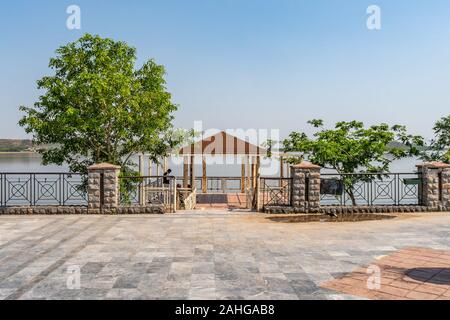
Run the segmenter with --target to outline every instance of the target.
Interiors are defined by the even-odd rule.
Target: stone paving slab
[[[388,220],[351,223],[283,223],[272,221],[262,214],[201,211],[163,215],[129,216],[0,216],[0,299],[361,299],[366,297],[358,293],[321,287],[324,282],[341,278],[359,267],[367,265],[391,255],[410,247],[450,251],[450,214],[423,214]],[[413,275],[418,278],[422,275],[420,262],[429,259],[429,251],[416,252],[409,268],[420,268]],[[443,265],[432,265],[442,270],[434,276],[437,280],[446,275]],[[429,294],[433,287],[423,285],[418,293]],[[446,291],[438,294],[439,298],[447,297]],[[76,280],[79,274],[79,288]]]

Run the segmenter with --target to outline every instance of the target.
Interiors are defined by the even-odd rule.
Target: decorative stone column
[[[446,163],[446,165],[442,170],[442,205],[444,210],[449,211],[450,211],[450,165]]]
[[[421,205],[440,210],[450,209],[450,164],[446,164],[441,162],[429,162],[417,165],[418,171],[421,175],[422,182],[419,194],[419,199]]]
[[[318,212],[320,208],[320,171],[321,167],[307,162],[303,162],[293,166],[291,166],[292,188],[292,205],[297,212],[312,212],[310,213]]]
[[[103,213],[107,214],[116,213],[116,210],[119,204],[119,180],[120,166],[107,163],[102,163],[100,164],[96,164],[88,167],[88,213],[96,214]]]

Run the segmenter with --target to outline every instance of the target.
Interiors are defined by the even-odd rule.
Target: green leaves
[[[363,122],[356,121],[344,122],[344,121],[336,123],[334,129],[323,129],[323,120],[314,120],[307,122],[320,129],[315,133],[312,140],[304,133],[293,132],[283,143],[285,151],[290,152],[298,152],[308,159],[316,164],[334,169],[341,173],[354,173],[360,171],[388,170],[390,162],[397,159],[415,154],[417,154],[418,146],[423,146],[423,139],[418,136],[407,135],[405,126],[396,125],[390,128],[387,124],[374,125],[365,129]]]
[[[324,122],[322,121],[324,120],[318,119],[314,119],[309,121],[306,123],[310,124],[316,128],[322,127]]]
[[[26,114],[19,123],[29,133],[33,134],[34,142],[39,145],[51,145],[50,149],[42,151],[44,163],[68,163],[72,171],[85,172],[88,165],[100,162],[109,162],[123,166],[125,171],[132,170],[133,165],[129,159],[132,154],[144,152],[155,158],[159,155],[164,155],[171,146],[168,137],[172,130],[173,113],[178,107],[171,102],[171,95],[166,90],[164,77],[165,69],[150,59],[139,69],[135,69],[136,57],[136,50],[125,43],[87,34],[77,41],[61,47],[56,51],[56,57],[50,59],[49,67],[54,71],[53,75],[44,77],[37,82],[38,88],[45,91],[32,108],[23,107],[19,109]]]
[[[428,149],[421,152],[421,158],[427,161],[439,161],[447,163],[450,163],[450,116],[445,117],[437,121],[433,129],[435,137],[431,142]]]

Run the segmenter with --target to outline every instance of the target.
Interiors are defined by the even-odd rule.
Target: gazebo
[[[187,187],[189,183],[193,187],[195,187],[195,177],[194,166],[196,157],[202,157],[202,193],[207,193],[207,169],[206,156],[228,156],[241,157],[241,192],[246,193],[246,187],[256,188],[257,180],[260,170],[260,160],[262,156],[266,156],[267,152],[265,149],[231,135],[224,131],[222,131],[212,136],[208,137],[184,147],[178,150],[178,156],[184,157],[183,176],[183,187]]]
[[[185,194],[185,198],[196,198],[197,194],[201,202],[210,199],[216,199],[215,203],[223,203],[221,199],[229,199],[224,201],[228,203],[234,203],[236,198],[240,204],[245,203],[247,208],[257,208],[259,199],[258,195],[261,189],[266,189],[266,183],[277,183],[281,189],[285,186],[283,179],[286,173],[289,175],[289,171],[284,167],[288,164],[283,160],[290,156],[281,152],[273,152],[272,157],[279,158],[280,164],[279,178],[274,178],[268,177],[260,180],[261,157],[265,157],[269,154],[266,149],[232,135],[223,131],[172,151],[170,156],[175,157],[182,158],[183,165],[182,176],[177,176],[175,182],[180,184],[176,189]],[[230,177],[215,177],[207,175],[207,157],[214,157],[217,156],[230,156],[241,159],[241,174]],[[199,184],[199,178],[196,178],[195,165],[200,163],[199,158],[201,158],[202,171],[201,176],[201,188]],[[144,177],[144,155],[139,156],[139,170]],[[168,160],[166,157],[161,163],[161,168],[164,173],[168,168]],[[160,177],[160,164],[156,163],[156,176]],[[150,160],[149,167],[149,176],[153,176],[152,163]],[[235,184],[239,181],[239,185]]]

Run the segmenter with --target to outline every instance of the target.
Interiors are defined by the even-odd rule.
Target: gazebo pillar
[[[160,167],[159,160],[161,159],[157,158],[156,167],[156,176],[160,177],[158,176],[160,176]]]
[[[284,159],[282,155],[280,157],[280,177],[279,186],[280,188],[284,187],[284,181],[283,183],[284,173]]]
[[[193,155],[191,155],[190,168],[190,180],[191,190],[194,190],[195,188],[195,166],[194,168],[195,156]]]
[[[258,155],[256,158],[256,178],[259,178],[260,174],[261,161],[261,157]]]
[[[163,166],[164,173],[166,173],[168,169],[168,158],[166,157],[164,157],[164,162],[163,162],[164,164],[164,168]]]
[[[189,184],[188,179],[188,174],[189,170],[188,163],[188,157],[185,156],[184,158],[183,171],[183,188],[187,188],[188,184]]]
[[[259,153],[256,157],[256,161],[255,180],[255,208],[258,212],[260,209],[260,171],[261,159]]]
[[[246,157],[246,161],[247,171],[246,175],[247,185],[246,183],[247,188],[250,188],[251,184],[251,179],[250,181],[251,177],[250,179],[251,174],[250,159],[248,155]]]
[[[246,172],[245,167],[245,157],[242,157],[241,160],[241,193],[245,193],[245,183],[246,181],[245,176]]]
[[[206,157],[204,156],[202,156],[202,193],[207,193],[207,174],[206,161]]]
[[[140,176],[144,176],[145,175],[144,170],[144,154],[140,154],[139,157],[139,174]]]
[[[152,160],[149,156],[148,160],[149,160],[148,175],[151,176],[152,176],[153,172],[152,171],[152,167],[153,165]]]
[[[252,188],[255,189],[256,189],[256,173],[257,167],[256,160],[255,158],[257,157],[252,157],[252,165],[251,163],[252,171]]]
[[[142,178],[139,184],[139,203],[141,206],[145,205],[146,198],[145,193],[145,180],[146,179]],[[144,169],[144,154],[140,154],[139,157],[139,176],[141,177],[145,176]]]

